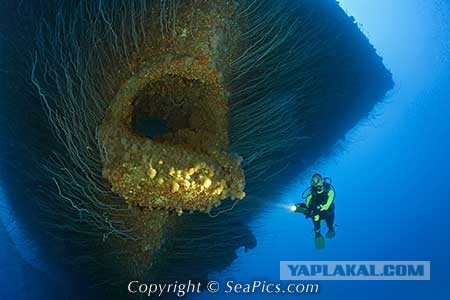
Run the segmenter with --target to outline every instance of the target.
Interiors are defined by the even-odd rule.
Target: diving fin
[[[333,229],[330,230],[329,229],[326,235],[326,238],[329,239],[331,239],[335,237],[335,230]]]
[[[315,237],[315,245],[316,249],[320,250],[325,248],[325,240],[320,232],[316,232]]]

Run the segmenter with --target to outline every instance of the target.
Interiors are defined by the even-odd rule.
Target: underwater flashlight
[[[305,214],[309,212],[309,210],[304,203],[297,203],[299,204],[295,204],[290,207],[290,210],[293,212],[301,213]]]

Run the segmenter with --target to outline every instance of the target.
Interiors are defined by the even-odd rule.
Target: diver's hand
[[[313,216],[313,215],[312,211],[308,210],[304,213],[306,220],[308,218],[312,218]]]
[[[327,209],[323,206],[320,206],[320,210],[321,212],[326,210]]]

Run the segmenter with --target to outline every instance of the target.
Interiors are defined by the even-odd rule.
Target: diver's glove
[[[299,203],[298,206],[303,209],[304,209],[303,213],[306,219],[307,218],[311,217],[311,210],[307,207],[305,203]]]
[[[314,217],[313,216],[313,210],[307,207],[306,206],[305,204],[304,206],[306,209],[304,213],[306,219]]]

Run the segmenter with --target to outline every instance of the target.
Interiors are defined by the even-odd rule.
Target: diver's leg
[[[325,246],[325,241],[321,233],[320,232],[320,223],[322,219],[321,217],[317,220],[313,220],[315,234],[315,238],[314,240],[316,249],[323,249]]]
[[[324,218],[326,222],[327,228],[328,226],[328,231],[326,235],[327,238],[332,238],[335,236],[334,223],[335,215],[334,211],[328,213],[327,214]]]
[[[326,222],[326,224],[329,230],[334,230],[334,223],[335,215],[334,211],[332,212],[330,212],[325,215],[327,216],[324,216],[324,218]]]
[[[317,220],[315,220],[313,219],[314,230],[316,233],[320,232],[320,223],[321,219]]]

